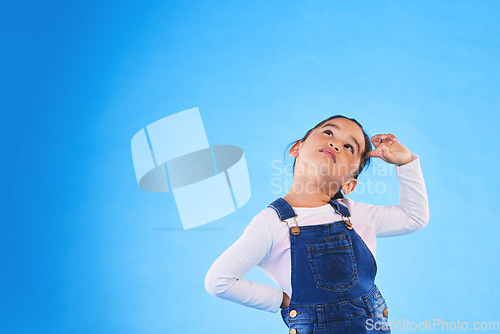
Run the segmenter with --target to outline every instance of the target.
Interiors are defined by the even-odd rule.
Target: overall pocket
[[[351,239],[339,237],[332,237],[327,239],[322,243],[307,244],[306,247],[310,265],[314,278],[316,286],[320,288],[336,291],[344,291],[358,281],[355,259]]]

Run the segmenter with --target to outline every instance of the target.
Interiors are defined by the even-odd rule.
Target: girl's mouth
[[[322,149],[319,151],[327,155],[335,162],[336,162],[336,158],[335,154],[331,149],[325,148],[323,149]]]

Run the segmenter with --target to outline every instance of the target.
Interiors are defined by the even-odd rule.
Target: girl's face
[[[296,142],[290,151],[290,155],[297,157],[295,174],[311,177],[317,176],[330,184],[334,181],[339,187],[343,185],[353,177],[359,167],[363,150],[365,145],[363,132],[355,122],[342,118],[336,118],[326,122],[311,132],[304,142]]]

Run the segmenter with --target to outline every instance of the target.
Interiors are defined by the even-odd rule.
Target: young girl
[[[324,120],[307,132],[303,138],[295,142],[288,154],[295,158],[293,184],[284,198],[279,198],[254,217],[239,239],[215,261],[206,275],[205,288],[212,295],[247,306],[275,313],[281,308],[281,315],[291,334],[322,333],[390,333],[387,304],[374,282],[377,269],[375,258],[376,238],[411,233],[426,226],[429,219],[427,196],[418,154],[412,153],[391,134],[377,134],[370,139],[356,119],[337,115]],[[369,166],[371,156],[395,165],[400,187],[400,204],[392,206],[378,206],[353,201],[343,197],[355,190],[358,176],[365,166]],[[282,291],[272,286],[241,279],[255,265],[281,287]]]

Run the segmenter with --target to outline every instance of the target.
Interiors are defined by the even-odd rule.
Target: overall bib
[[[331,199],[330,203],[337,213],[342,216],[342,220],[320,225],[298,226],[293,208],[283,198],[279,198],[268,206],[275,210],[280,220],[286,223],[289,228],[291,259],[291,278],[292,294],[289,307],[281,311],[283,320],[290,330],[289,334],[317,334],[350,333],[354,334],[371,333],[390,333],[386,302],[374,282],[377,268],[373,255],[361,238],[351,226],[349,208]],[[293,217],[295,222],[289,225],[286,220]]]

